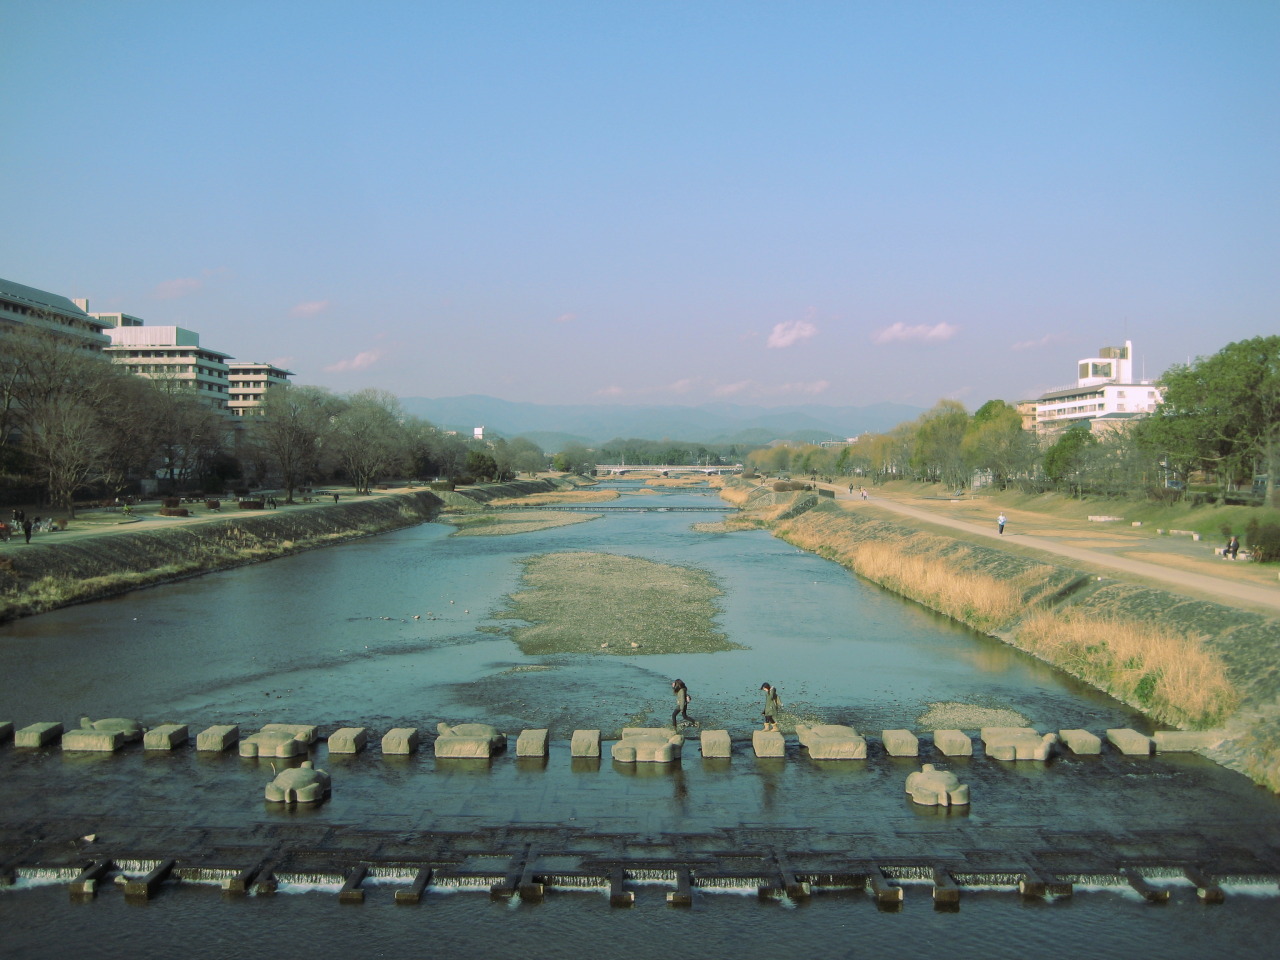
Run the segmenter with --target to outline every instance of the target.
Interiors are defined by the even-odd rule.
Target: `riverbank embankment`
[[[63,533],[46,534],[27,544],[13,543],[0,558],[0,621],[12,619],[116,595],[140,588],[328,546],[429,521],[455,503],[455,509],[481,509],[489,500],[558,490],[568,486],[561,479],[541,479],[469,487],[455,491],[410,490],[367,497],[349,497],[338,502],[247,512],[230,516],[178,518],[120,524],[83,535]]]
[[[1275,791],[1280,785],[1280,618],[1129,582],[1113,574],[1026,556],[937,531],[906,517],[864,509],[807,492],[779,491],[734,478],[726,482],[722,493],[744,511],[731,524],[768,530],[790,543],[833,560],[866,579],[1026,651],[1141,711],[1154,725],[1214,731],[1204,753]]]

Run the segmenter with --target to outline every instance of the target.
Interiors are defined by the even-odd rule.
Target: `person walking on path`
[[[997,519],[998,531],[1002,536],[1008,518],[1001,512]]]
[[[22,528],[26,543],[29,544],[31,540],[33,525],[32,521],[28,519],[24,519],[22,522]]]
[[[686,725],[698,726],[698,722],[687,715],[687,706],[691,701],[687,687],[683,680],[677,679],[671,683],[675,698],[675,708],[672,715],[672,729],[679,729],[676,718],[682,718]]]
[[[866,490],[865,486],[860,487],[860,498],[863,500],[868,500],[869,496]]]
[[[778,731],[776,718],[780,713],[782,706],[777,688],[765,681],[760,688],[764,693],[764,708],[762,712],[764,719],[764,731]]]

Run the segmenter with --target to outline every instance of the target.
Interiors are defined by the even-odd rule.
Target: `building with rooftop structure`
[[[1086,422],[1095,433],[1122,428],[1135,418],[1154,412],[1161,400],[1160,388],[1151,380],[1135,380],[1132,370],[1132,341],[1127,340],[1123,346],[1101,348],[1098,356],[1078,360],[1076,385],[1049,391],[1033,401],[1036,432],[1042,436],[1053,435],[1077,423]],[[1031,411],[1025,402],[1018,407],[1025,415]]]
[[[201,347],[198,333],[176,326],[153,326],[144,324],[113,327],[108,330],[111,345],[104,349],[112,360],[134,374],[153,380],[165,380],[192,390],[199,399],[215,409],[229,414],[230,387],[229,354]]]
[[[0,278],[0,328],[24,327],[62,336],[90,350],[101,351],[111,342],[103,329],[107,326],[87,312],[87,303]]]
[[[228,364],[229,370],[230,392],[229,408],[231,413],[241,417],[258,413],[268,390],[289,385],[289,377],[294,376],[293,372],[269,363],[233,361]]]

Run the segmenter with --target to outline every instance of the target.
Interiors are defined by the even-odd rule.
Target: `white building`
[[[132,373],[149,379],[169,381],[193,391],[198,398],[216,410],[229,413],[230,385],[230,371],[226,362],[230,355],[201,347],[198,333],[175,326],[128,325],[110,328],[107,332],[112,343],[104,351],[117,363]]]
[[[106,325],[87,313],[85,301],[74,301],[62,296],[6,280],[0,278],[0,327],[27,327],[67,337],[92,350],[101,350],[108,345],[109,339],[103,331]]]
[[[294,376],[293,372],[269,363],[233,361],[229,363],[230,396],[229,409],[236,416],[254,415],[262,404],[269,389],[289,385],[289,377]]]
[[[1154,412],[1161,399],[1159,388],[1150,380],[1135,380],[1132,371],[1132,341],[1126,341],[1123,347],[1101,347],[1098,357],[1084,358],[1078,362],[1076,385],[1047,392],[1033,402],[1036,432],[1042,435],[1055,433],[1078,422],[1087,421],[1095,432],[1116,428],[1138,417]]]

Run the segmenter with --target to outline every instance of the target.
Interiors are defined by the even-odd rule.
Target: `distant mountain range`
[[[882,432],[919,416],[924,408],[888,403],[859,407],[843,407],[809,404],[780,407],[764,407],[715,402],[698,406],[544,405],[514,402],[478,395],[445,398],[401,397],[401,404],[407,413],[424,418],[440,428],[455,430],[470,435],[475,427],[484,426],[486,434],[530,438],[548,452],[556,452],[572,442],[594,448],[613,439],[667,440],[713,444],[760,446],[778,439],[809,442],[850,437],[869,431]]]

